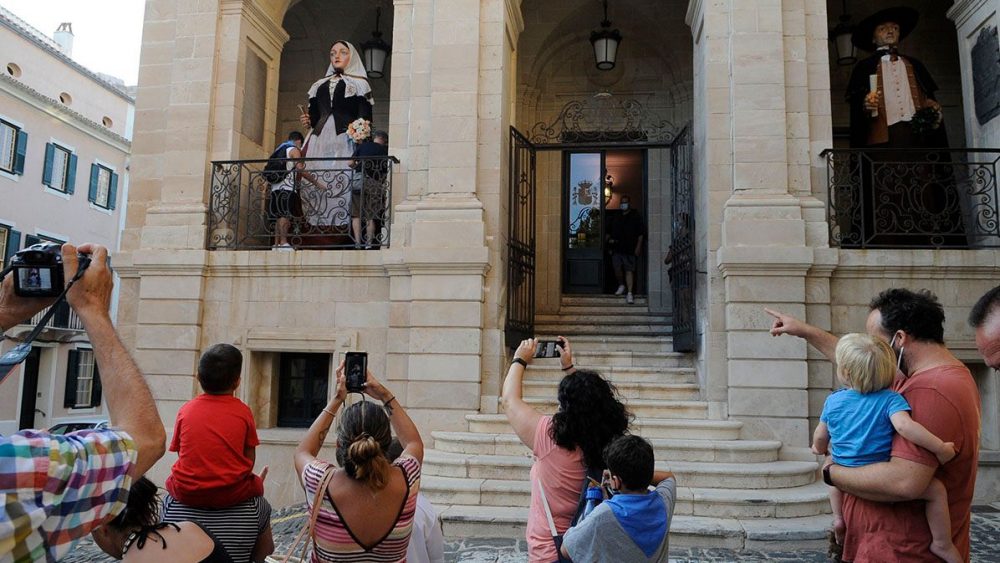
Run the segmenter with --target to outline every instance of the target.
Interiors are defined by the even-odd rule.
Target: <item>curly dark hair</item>
[[[900,329],[919,341],[944,343],[944,324],[945,316],[943,308],[934,294],[928,290],[922,289],[915,292],[907,289],[899,288],[893,288],[882,291],[869,304],[871,310],[878,310],[881,314],[881,326],[890,335]]]
[[[615,387],[595,371],[579,370],[562,378],[558,388],[559,410],[553,415],[551,436],[557,445],[570,450],[579,447],[583,453],[587,467],[591,469],[604,469],[603,449],[613,439],[625,433],[631,422],[631,415],[619,398]]]

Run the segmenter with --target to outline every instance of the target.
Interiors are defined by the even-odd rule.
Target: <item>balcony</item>
[[[207,250],[265,250],[277,247],[282,230],[287,229],[287,249],[375,249],[389,247],[390,239],[393,165],[399,162],[394,156],[386,157],[280,159],[286,163],[305,165],[303,169],[294,169],[287,172],[265,170],[268,160],[213,161],[206,246]]]
[[[55,305],[56,311],[36,340],[46,342],[59,342],[68,341],[82,334],[85,330],[82,322],[76,313],[69,306],[66,302],[61,302]],[[24,323],[18,325],[11,330],[10,336],[17,339],[26,337],[41,321],[43,316],[48,312],[49,308],[46,308]]]
[[[999,149],[826,149],[821,155],[827,162],[829,240],[831,246],[852,249],[901,248],[942,248],[959,249],[1000,247],[1000,217],[998,207],[997,165],[1000,155]]]

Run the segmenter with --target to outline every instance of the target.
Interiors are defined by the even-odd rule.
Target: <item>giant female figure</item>
[[[331,46],[329,67],[325,76],[313,84],[308,91],[309,101],[308,113],[300,116],[301,123],[312,128],[305,150],[307,157],[344,159],[313,162],[309,165],[322,187],[302,186],[302,200],[307,222],[314,231],[330,233],[337,232],[346,227],[350,220],[351,176],[349,161],[354,149],[354,142],[348,134],[348,126],[360,117],[370,122],[372,117],[373,98],[366,71],[356,50],[348,41],[338,40]]]

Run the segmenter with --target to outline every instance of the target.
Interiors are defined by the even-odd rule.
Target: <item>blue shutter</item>
[[[67,373],[64,394],[64,408],[73,408],[76,406],[77,384],[80,362],[80,353],[76,350],[70,350],[68,358]]]
[[[119,176],[118,174],[112,172],[111,177],[109,190],[108,197],[108,209],[113,210],[116,208],[116,200]]]
[[[68,166],[66,184],[66,194],[73,194],[75,190],[75,185],[77,162],[77,156],[74,154],[70,154],[67,166]]]
[[[54,145],[46,142],[44,163],[43,170],[42,183],[47,186],[52,187],[52,178],[54,154],[55,149]]]
[[[15,156],[13,169],[13,173],[17,175],[23,174],[26,154],[28,136],[26,132],[22,130],[18,130],[15,146]]]
[[[91,164],[90,179],[88,197],[88,201],[92,202],[96,202],[99,174],[99,166],[96,164]]]
[[[20,249],[21,236],[21,232],[14,230],[10,230],[7,242],[4,260],[4,266],[8,265],[10,258]]]

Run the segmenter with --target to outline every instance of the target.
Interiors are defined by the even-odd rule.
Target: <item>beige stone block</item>
[[[743,110],[735,110],[732,117],[733,121],[733,133],[741,143],[744,138],[753,139],[768,136],[784,138],[786,134],[785,125],[785,111],[781,109],[747,109]]]
[[[782,84],[740,84],[734,86],[735,95],[733,99],[734,109],[738,112],[745,110],[785,110],[785,92]]]
[[[409,319],[412,327],[433,327],[437,326],[452,327],[482,327],[482,303],[471,301],[421,301],[412,303],[409,310]]]
[[[804,244],[804,221],[748,221],[729,219],[722,224],[724,241],[727,246],[786,246],[790,244]]]
[[[732,388],[729,394],[729,413],[734,416],[758,416],[783,418],[808,417],[808,393],[803,389],[757,388]]]
[[[138,303],[138,322],[145,324],[188,324],[195,325],[201,322],[201,306],[199,301],[164,300],[143,300]]]
[[[198,392],[198,388],[195,377],[189,375],[185,376],[163,375],[147,375],[146,379],[154,398],[158,401],[168,400],[185,401],[192,399]]]
[[[753,190],[765,193],[787,193],[787,175],[784,163],[743,163],[737,162],[734,166],[734,189],[739,190]]]
[[[405,357],[406,367],[405,377],[411,382],[418,381],[464,382],[479,383],[480,379],[480,356],[467,354],[410,354]]]
[[[407,386],[406,403],[406,408],[440,408],[455,409],[478,410],[480,399],[479,386],[478,382],[473,383],[417,381],[410,381]]]
[[[729,360],[729,386],[734,387],[760,387],[771,388],[781,390],[806,389],[808,381],[808,367],[806,361],[758,360]]]
[[[340,302],[335,304],[335,317],[326,317],[327,319],[335,318],[335,326],[342,327],[346,326],[355,327],[386,327],[390,324],[388,320],[389,312],[389,304],[384,302],[360,303]],[[306,303],[305,306],[309,307],[316,305]]]
[[[411,331],[409,337],[409,353],[478,354],[481,348],[481,329],[441,328],[424,328]]]
[[[757,276],[737,276],[729,275],[724,282],[729,302],[784,303],[788,302],[801,303],[805,301],[804,279],[799,277]]]
[[[202,276],[155,276],[147,275],[142,278],[140,289],[140,299],[200,299],[202,295]]]
[[[763,136],[748,136],[739,138],[739,142],[735,143],[735,161],[741,163],[782,163],[786,161],[789,148],[788,141],[785,137]]]
[[[771,336],[767,331],[739,332],[730,331],[726,334],[728,355],[729,359],[760,359],[764,360],[777,359],[802,360],[806,359],[806,343],[802,339],[787,337],[776,338]]]
[[[142,349],[177,350],[199,350],[199,326],[184,326],[140,325],[137,330],[136,341],[137,348]]]
[[[806,318],[804,305],[797,303],[782,303],[770,305],[763,303],[724,303],[725,311],[725,327],[729,330],[769,330],[772,325],[774,319],[764,311],[765,307],[773,308],[783,313],[800,318]]]

